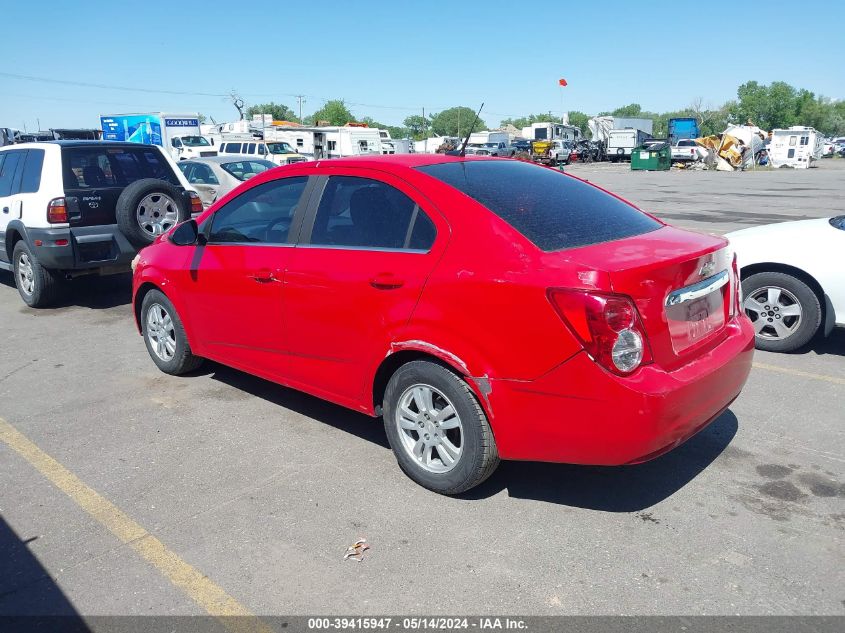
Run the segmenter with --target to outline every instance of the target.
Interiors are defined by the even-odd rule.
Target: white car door
[[[22,173],[25,165],[28,149],[15,149],[0,152],[0,238],[4,238],[9,224],[13,219],[20,219],[22,215],[21,184]],[[8,261],[5,256],[4,248],[1,256],[4,262]],[[0,244],[5,244],[5,240],[1,239]],[[40,181],[40,164],[38,176]],[[43,158],[43,150],[39,150]]]

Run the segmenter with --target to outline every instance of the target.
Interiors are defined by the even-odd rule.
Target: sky
[[[764,83],[780,80],[831,98],[845,99],[845,39],[834,26],[845,24],[845,2],[838,0],[731,2],[628,1],[572,2],[441,0],[410,2],[383,0],[236,3],[206,0],[124,2],[19,0],[5,3],[0,56],[0,128],[99,127],[99,115],[138,112],[202,113],[218,122],[237,120],[237,113],[226,95],[235,90],[249,105],[276,100],[298,111],[297,94],[305,95],[302,113],[308,115],[332,98],[343,98],[356,117],[370,116],[385,124],[399,125],[407,115],[436,112],[455,105],[484,106],[482,117],[488,124],[531,113],[577,110],[593,114],[634,102],[651,111],[677,110],[702,97],[705,105],[717,106],[736,96],[736,88],[748,79]],[[569,85],[560,89],[558,79],[565,78]]]

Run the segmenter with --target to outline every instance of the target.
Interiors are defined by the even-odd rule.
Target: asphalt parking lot
[[[679,449],[647,464],[618,469],[507,462],[481,487],[459,498],[440,497],[415,485],[396,467],[380,422],[212,363],[181,379],[157,372],[133,326],[128,277],[78,280],[74,294],[60,307],[35,312],[21,304],[9,273],[0,272],[0,320],[4,333],[0,367],[0,613],[201,614],[208,612],[268,614],[844,614],[845,606],[845,337],[843,332],[794,356],[759,353],[745,393],[714,424]],[[718,233],[769,222],[845,213],[845,160],[828,160],[809,171],[631,173],[625,165],[573,165],[568,171],[611,189],[675,225]],[[362,536],[372,545],[361,563],[342,560],[346,547]]]

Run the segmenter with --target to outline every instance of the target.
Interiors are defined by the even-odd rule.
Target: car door
[[[408,322],[425,283],[448,239],[448,226],[427,200],[399,178],[369,170],[336,168],[315,187],[315,197],[302,231],[302,238],[293,253],[285,281],[286,328],[291,359],[291,385],[355,408],[368,398],[367,376],[388,351],[395,332]]]
[[[197,339],[203,354],[221,362],[273,379],[284,379],[286,368],[283,346],[283,278],[292,253],[292,239],[301,222],[301,206],[308,180],[305,175],[272,180],[248,189],[221,207],[203,222],[201,229],[206,243],[196,246],[178,284],[191,322],[193,336]]]
[[[210,166],[204,163],[194,162],[181,162],[177,165],[184,173],[188,181],[197,192],[202,202],[204,207],[208,207],[216,200],[220,185],[219,180]]]

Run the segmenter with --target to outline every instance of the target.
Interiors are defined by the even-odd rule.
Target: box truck
[[[114,141],[125,141],[156,145],[165,149],[176,161],[200,157],[217,156],[217,151],[210,140],[201,134],[199,114],[176,114],[156,112],[157,113],[147,113],[104,115],[100,117],[103,140]]]

